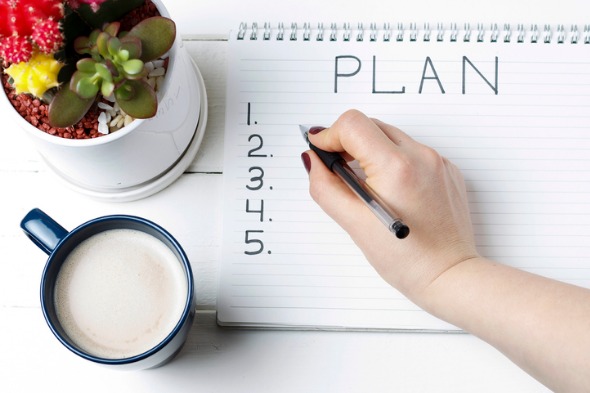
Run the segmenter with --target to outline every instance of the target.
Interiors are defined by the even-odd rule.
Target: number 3
[[[250,190],[259,190],[263,187],[263,183],[264,171],[261,167],[256,166],[254,167],[249,168],[249,172],[252,173],[252,171],[258,171],[260,175],[251,177],[250,179],[251,183],[258,182],[258,184],[253,186],[247,185],[245,186]]]

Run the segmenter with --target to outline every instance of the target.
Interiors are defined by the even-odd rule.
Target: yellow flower
[[[13,64],[5,71],[13,80],[13,85],[17,94],[24,93],[29,93],[37,97],[41,98],[48,89],[58,86],[57,76],[63,64],[54,59],[53,55],[35,52],[29,61]]]

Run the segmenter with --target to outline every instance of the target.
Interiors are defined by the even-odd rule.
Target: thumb
[[[315,152],[309,150],[301,154],[302,161],[309,174],[310,183],[309,188],[310,194],[313,200],[335,221],[346,231],[352,235],[355,229],[369,225],[379,224],[378,220],[372,214],[367,214],[368,210],[367,206],[359,199],[341,179],[327,168]]]

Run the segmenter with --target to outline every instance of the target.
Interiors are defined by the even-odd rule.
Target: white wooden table
[[[61,184],[39,158],[30,141],[0,113],[0,253],[0,392],[30,392],[43,387],[46,392],[194,392],[543,392],[547,390],[488,345],[467,334],[442,334],[240,330],[217,327],[215,321],[217,274],[221,253],[221,217],[220,196],[223,173],[223,145],[227,33],[241,21],[307,21],[310,15],[323,21],[383,21],[388,11],[392,20],[422,21],[427,20],[442,21],[483,20],[582,23],[589,14],[585,0],[562,1],[557,9],[541,9],[536,0],[513,4],[506,0],[482,3],[467,1],[402,3],[397,5],[379,5],[380,1],[342,2],[338,7],[305,0],[266,7],[266,1],[243,2],[224,0],[169,0],[169,10],[177,22],[185,44],[203,74],[208,94],[209,120],[202,146],[190,169],[169,188],[144,200],[115,204],[96,201],[75,193]],[[158,222],[177,237],[189,255],[197,284],[198,315],[186,346],[173,362],[160,369],[136,372],[118,372],[81,360],[61,346],[46,326],[39,305],[39,281],[46,256],[23,235],[19,227],[20,219],[33,207],[40,207],[69,229],[86,220],[101,215],[119,213],[139,215]]]

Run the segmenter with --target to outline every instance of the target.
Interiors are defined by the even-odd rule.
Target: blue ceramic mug
[[[166,231],[155,223],[139,217],[124,215],[103,216],[89,221],[69,232],[41,210],[33,208],[22,221],[21,227],[29,238],[49,256],[41,279],[41,307],[48,325],[59,341],[71,351],[85,359],[104,365],[124,369],[145,369],[161,366],[179,352],[185,342],[193,322],[195,300],[194,281],[189,261],[180,244]]]

